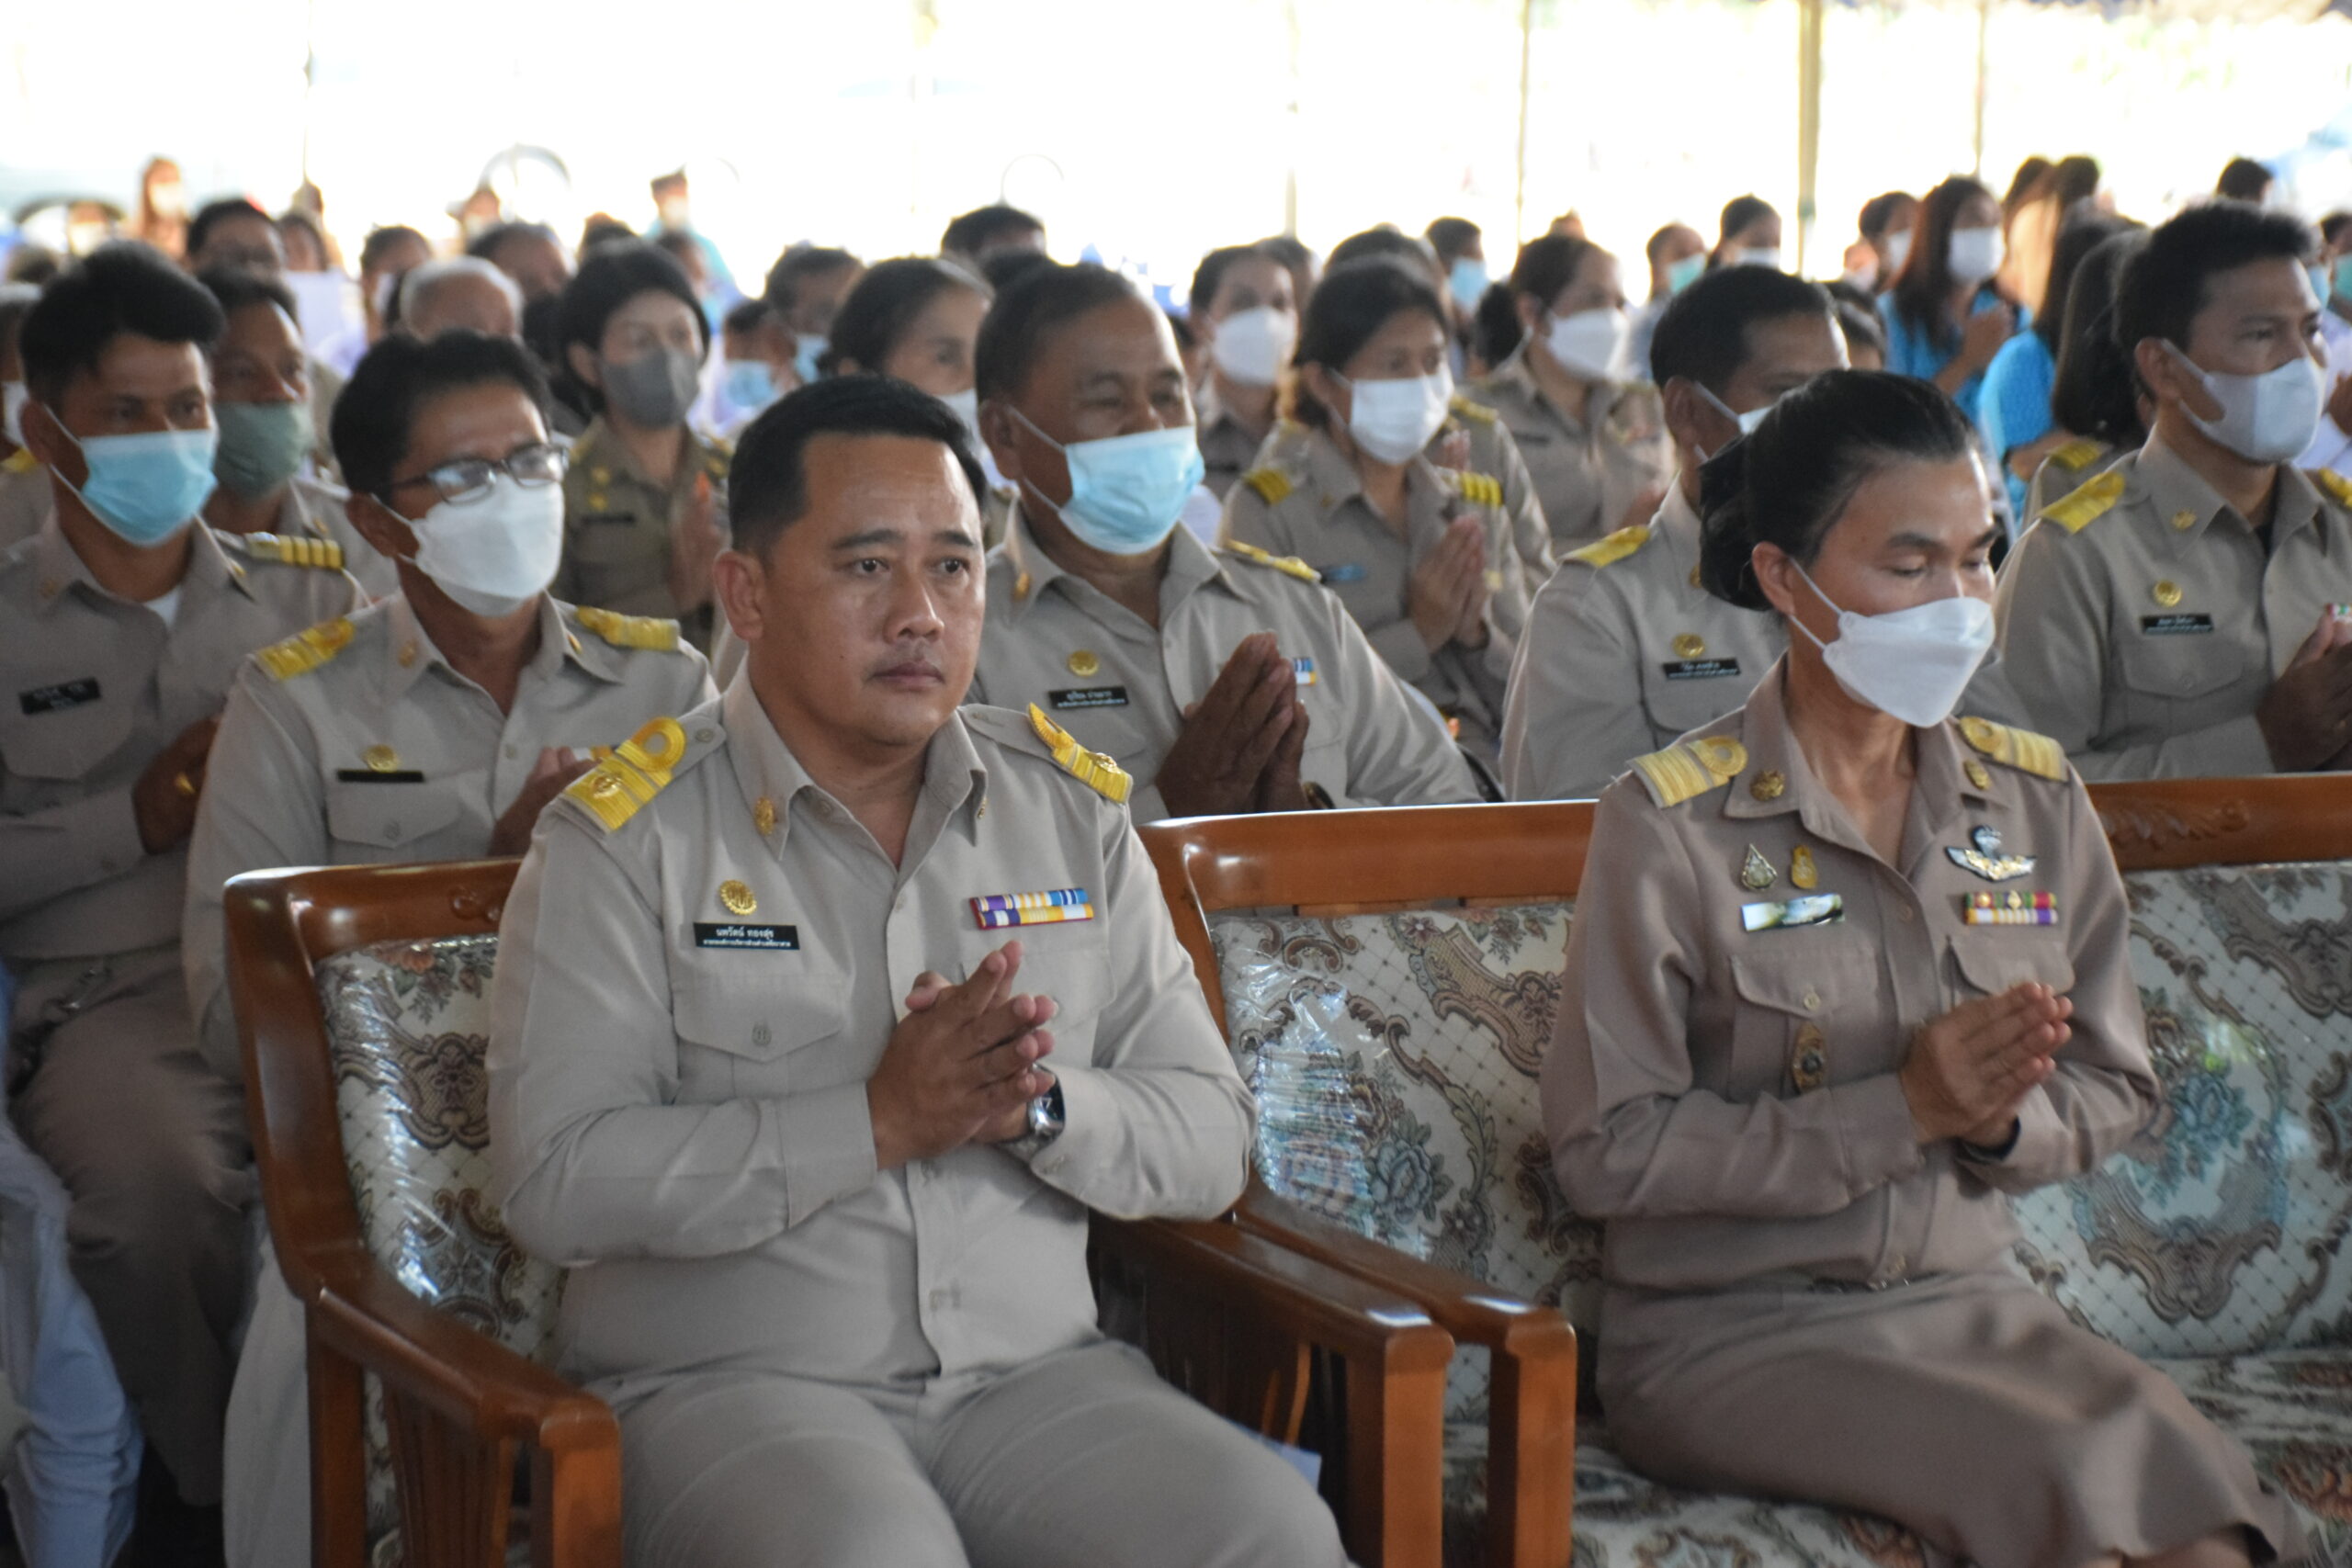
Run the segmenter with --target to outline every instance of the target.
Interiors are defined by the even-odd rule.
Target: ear
[[[713,594],[735,636],[748,645],[757,643],[764,633],[764,571],[760,562],[750,554],[730,548],[721,551],[714,559],[712,570]]]
[[[1804,583],[1792,558],[1778,546],[1760,541],[1752,547],[1751,565],[1759,585],[1772,607],[1785,619],[1799,618],[1801,598],[1816,600],[1813,594],[1803,592]]]
[[[39,462],[69,476],[69,482],[86,482],[86,472],[75,446],[49,405],[40,399],[27,399],[21,421],[25,446]],[[83,477],[81,481],[71,480],[70,475],[79,472]]]
[[[392,560],[413,560],[419,544],[408,523],[372,496],[353,492],[345,501],[345,514],[355,530],[379,553]]]
[[[1019,424],[1007,405],[992,398],[981,403],[978,412],[979,432],[1003,478],[1017,487],[1027,473],[1021,457],[1018,440]]]
[[[2177,405],[2203,419],[2220,419],[2224,412],[2184,362],[2182,355],[2162,340],[2153,337],[2141,340],[2133,348],[2133,363],[2143,385],[2149,389],[2159,409],[2166,405]]]
[[[1668,429],[1682,459],[1686,463],[1695,460],[1702,450],[1713,454],[1729,442],[1721,431],[1722,420],[1688,378],[1671,378],[1662,389],[1662,401]]]
[[[566,361],[575,377],[587,386],[602,390],[601,370],[594,355],[583,344],[574,343],[566,347]]]
[[[1351,420],[1352,412],[1351,389],[1327,367],[1319,363],[1309,363],[1296,371],[1306,391],[1329,412],[1337,423],[1343,426]]]

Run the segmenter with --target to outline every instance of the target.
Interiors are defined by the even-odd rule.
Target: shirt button
[[[503,747],[503,754],[510,760],[515,758],[517,754],[517,749],[511,743]]]
[[[1893,1280],[1900,1280],[1907,1275],[1909,1261],[1905,1255],[1897,1255],[1890,1261],[1889,1277]]]
[[[1906,904],[1897,904],[1896,908],[1896,914],[1899,920],[1906,924],[1910,923],[1915,918],[1915,913],[1912,908]]]
[[[950,1297],[949,1292],[944,1289],[935,1289],[929,1293],[929,1306],[934,1311],[944,1311],[949,1303]]]
[[[1802,998],[1803,1004],[1807,1010],[1818,1010],[1822,1003],[1817,991],[1808,988]]]

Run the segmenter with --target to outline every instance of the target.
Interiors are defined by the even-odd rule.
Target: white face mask
[[[1777,248],[1759,248],[1736,249],[1731,254],[1730,260],[1732,265],[1756,265],[1777,271],[1781,269],[1781,252]]]
[[[1698,392],[1723,415],[1736,423],[1742,437],[1751,434],[1759,426],[1777,401],[1743,413],[1735,412],[1706,387],[1694,379],[1691,384]]]
[[[1231,381],[1240,386],[1267,387],[1274,385],[1295,347],[1299,321],[1295,314],[1267,306],[1236,311],[1216,323],[1210,349],[1216,367]]]
[[[1962,284],[1982,284],[1997,274],[2005,258],[2005,244],[2001,230],[1996,227],[1953,229],[1948,244],[1948,265],[1955,281]]]
[[[1589,380],[1602,380],[1614,374],[1631,329],[1624,312],[1612,309],[1593,309],[1553,319],[1544,339],[1544,347],[1560,366],[1572,375]]]
[[[20,447],[24,446],[22,421],[23,411],[28,400],[28,385],[21,381],[0,382],[0,429],[10,444]]]
[[[1891,277],[1901,271],[1907,260],[1910,252],[1914,231],[1905,230],[1887,237],[1887,275]]]
[[[2307,448],[2317,433],[2324,407],[2327,389],[2324,370],[2307,354],[2301,354],[2272,371],[2256,376],[2208,372],[2194,364],[2182,351],[2168,343],[2164,345],[2200,383],[2224,412],[2220,419],[2210,421],[2183,407],[2183,412],[2194,425],[2217,443],[2253,463],[2276,463],[2292,460]]]
[[[1342,382],[1351,386],[1352,401],[1348,428],[1354,442],[1374,457],[1385,463],[1403,463],[1420,452],[1448,417],[1453,384],[1450,373],[1442,368],[1431,376],[1396,379]]]
[[[1968,595],[1958,595],[1870,617],[1838,608],[1799,566],[1798,572],[1817,598],[1838,614],[1838,637],[1826,645],[1792,616],[1792,623],[1821,649],[1824,662],[1850,697],[1915,727],[1931,728],[1948,719],[1994,641],[1994,614],[1989,604]]]
[[[561,552],[564,502],[560,485],[523,486],[503,472],[492,477],[491,492],[460,504],[443,501],[410,525],[419,543],[413,563],[452,600],[473,614],[493,618],[512,613],[541,593],[553,580]]]
[[[966,429],[976,454],[985,453],[988,447],[980,435],[978,423],[978,400],[976,387],[958,391],[940,398],[956,414]]]

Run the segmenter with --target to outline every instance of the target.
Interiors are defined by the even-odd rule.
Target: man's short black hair
[[[763,282],[763,296],[768,306],[781,314],[788,313],[797,305],[797,290],[803,281],[863,265],[857,256],[845,249],[802,244],[787,249],[770,268]]]
[[[266,304],[277,306],[299,324],[300,317],[299,306],[289,288],[278,277],[262,275],[244,268],[215,266],[198,275],[198,281],[214,297],[225,318],[248,306]]]
[[[2157,337],[2186,350],[2194,318],[2209,301],[2209,285],[2212,276],[2261,261],[2276,259],[2306,264],[2318,254],[2317,234],[2299,219],[2242,202],[2217,200],[2189,208],[2153,231],[2143,247],[2127,263],[2119,281],[2115,305],[2117,343],[2129,359],[2141,341]]]
[[[2242,156],[2234,156],[2225,164],[2217,181],[2215,193],[2222,198],[2259,203],[2276,178],[2268,168],[2256,161]]]
[[[272,223],[269,213],[249,198],[242,197],[221,198],[207,203],[198,209],[190,220],[185,234],[185,251],[191,258],[199,254],[207,243],[213,229],[221,222],[247,216],[265,223]]]
[[[1456,217],[1440,217],[1429,225],[1423,235],[1441,261],[1449,265],[1472,244],[1481,239],[1482,231],[1477,224],[1466,219]]]
[[[508,220],[497,223],[484,230],[468,243],[465,254],[496,265],[498,253],[509,243],[516,238],[532,237],[543,239],[560,248],[560,242],[552,228],[545,223],[518,220]]]
[[[726,312],[721,324],[723,333],[752,333],[762,329],[770,320],[769,307],[763,299],[747,299],[739,301]]]
[[[107,345],[118,336],[130,333],[169,344],[191,344],[209,354],[225,329],[225,315],[211,294],[157,251],[136,241],[107,243],[52,278],[21,325],[18,346],[30,395],[54,407],[76,374],[96,370]]]
[[[1052,265],[1031,273],[999,296],[982,323],[975,352],[977,392],[981,400],[1010,396],[1024,383],[1047,338],[1058,327],[1097,307],[1143,298],[1134,285],[1120,274],[1095,264]]]
[[[516,341],[468,329],[450,329],[427,341],[403,333],[389,333],[366,353],[334,405],[330,440],[345,483],[354,493],[383,497],[409,445],[418,412],[428,400],[456,389],[504,383],[523,390],[545,418],[548,402],[548,384],[535,357]]]
[[[1672,298],[1658,320],[1651,347],[1652,378],[1661,388],[1677,377],[1690,379],[1720,397],[1752,353],[1747,331],[1760,321],[1804,315],[1833,322],[1836,313],[1832,298],[1821,286],[1769,267],[1725,267],[1702,276]]]
[[[996,203],[959,215],[947,223],[939,244],[943,254],[976,255],[982,246],[1005,236],[1034,231],[1042,234],[1046,231],[1043,220],[1034,215],[1007,204]]]
[[[798,389],[763,411],[740,435],[729,470],[728,494],[734,548],[763,558],[786,527],[804,515],[808,504],[807,448],[820,435],[896,436],[935,441],[948,448],[970,488],[976,507],[986,482],[960,417],[942,400],[905,382],[877,374],[829,378]]]

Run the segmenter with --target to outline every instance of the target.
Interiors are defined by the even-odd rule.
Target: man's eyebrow
[[[869,547],[876,545],[899,543],[904,537],[902,531],[891,528],[876,528],[865,530],[833,542],[830,547],[837,551]]]

